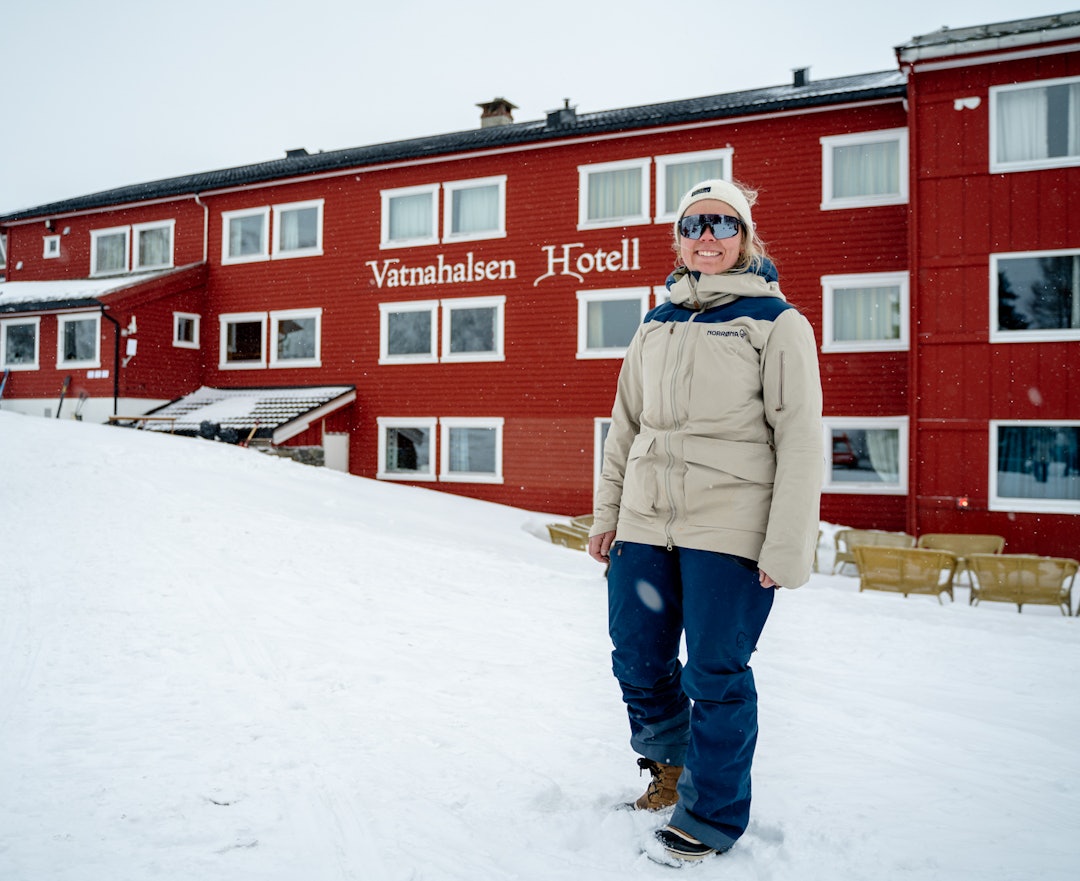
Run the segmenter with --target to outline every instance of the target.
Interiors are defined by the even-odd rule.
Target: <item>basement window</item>
[[[58,316],[58,347],[57,368],[100,368],[100,315],[92,315]]]
[[[906,417],[888,417],[884,418],[827,418],[823,420],[828,461],[823,488],[823,492],[862,494],[902,495],[907,494],[908,474],[908,421]]]
[[[39,364],[40,317],[0,320],[0,368],[14,370],[38,370]]]
[[[435,479],[434,460],[434,442],[436,418],[409,418],[379,417],[377,421],[378,429],[378,478],[392,480],[418,480],[429,481]]]
[[[989,510],[994,511],[1080,514],[1080,421],[1021,421],[1003,420],[990,422]]]
[[[441,434],[441,445],[440,480],[449,482],[502,483],[502,442],[503,420],[480,418],[444,418],[440,420]]]

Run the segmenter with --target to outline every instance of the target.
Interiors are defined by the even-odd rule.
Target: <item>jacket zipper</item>
[[[669,516],[665,525],[666,549],[669,551],[673,550],[674,544],[671,531],[677,516],[674,494],[672,490],[672,478],[675,462],[671,447],[672,435],[682,427],[677,415],[676,389],[686,342],[689,335],[688,326],[695,319],[696,313],[689,317],[680,340],[676,342],[675,356],[669,386],[669,395],[672,429],[666,433],[664,441],[667,458],[664,479],[670,510]],[[670,334],[674,334],[675,324],[672,323]]]

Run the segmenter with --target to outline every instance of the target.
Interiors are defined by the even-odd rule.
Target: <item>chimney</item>
[[[481,120],[481,128],[493,127],[513,124],[512,110],[519,109],[505,98],[498,97],[489,102],[481,103],[475,105],[482,109]]]
[[[809,81],[809,68],[801,68],[793,69],[793,85],[796,87],[802,87],[808,85]]]
[[[570,99],[565,97],[563,107],[547,113],[546,124],[546,129],[551,130],[555,129],[572,128],[576,122],[576,108],[572,108],[569,103]]]
[[[304,148],[297,148],[293,149],[288,149],[285,151],[287,159],[301,158],[309,155],[308,151]]]

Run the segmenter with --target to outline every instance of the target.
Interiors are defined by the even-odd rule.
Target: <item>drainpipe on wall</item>
[[[204,212],[203,250],[203,263],[206,264],[208,257],[208,234],[209,212],[208,205],[202,202],[199,193],[194,193],[194,199],[195,203],[203,208]]]
[[[115,333],[114,340],[113,392],[113,415],[118,416],[118,407],[119,385],[121,328],[119,322],[107,313],[105,304],[101,304],[101,316],[113,324]]]

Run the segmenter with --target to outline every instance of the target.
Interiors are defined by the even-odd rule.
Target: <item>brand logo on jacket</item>
[[[574,255],[576,251],[585,247],[584,243],[573,243],[558,245],[546,245],[541,247],[547,256],[547,271],[533,282],[533,286],[537,286],[540,282],[557,275],[568,275],[580,282],[584,280],[585,275],[595,272],[620,272],[640,269],[639,254],[639,238],[622,239],[618,249],[609,251],[601,248]]]
[[[730,330],[721,330],[711,329],[707,331],[707,336],[730,337],[744,339],[748,336],[746,329]]]

